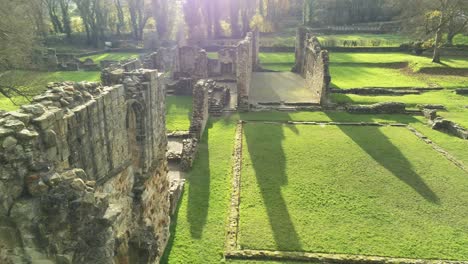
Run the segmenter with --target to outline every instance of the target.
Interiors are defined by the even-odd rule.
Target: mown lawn
[[[83,71],[69,72],[49,72],[27,71],[9,71],[0,76],[0,82],[14,86],[29,96],[33,96],[39,94],[45,90],[47,83],[51,82],[74,81],[72,82],[87,81],[91,81],[96,82],[100,81],[100,72],[87,72]],[[16,105],[6,98],[0,94],[0,109],[10,111],[20,108],[17,106],[29,102],[20,96],[14,96],[13,101],[18,105]]]
[[[468,86],[468,59],[459,57],[442,57],[442,64],[436,64],[431,62],[431,58],[427,56],[416,56],[411,54],[399,53],[331,53],[330,58],[330,70],[332,77],[332,86],[338,88],[381,87],[440,87],[449,88],[464,87]],[[422,73],[426,71],[431,71],[432,74]],[[466,68],[466,72],[463,76],[463,74]]]
[[[442,64],[438,64],[432,63],[430,56],[419,56],[403,53],[346,53],[332,52],[330,55],[330,70],[332,77],[332,87],[345,89],[349,88],[372,87],[440,87],[449,88],[468,87],[468,59],[460,57],[442,57]],[[290,71],[294,65],[294,53],[260,53],[260,60],[263,68],[276,71]],[[432,74],[422,73],[429,70]],[[466,68],[466,74],[462,74]]]
[[[404,128],[391,128],[332,126],[288,126],[264,124],[245,124],[244,137],[240,226],[240,242],[241,248],[357,254],[402,257],[453,259],[468,260],[468,206],[465,202],[468,198],[468,175]]]
[[[190,126],[190,122],[191,118],[193,101],[191,96],[166,96],[166,129],[169,131],[188,131]]]
[[[331,47],[344,47],[344,41],[356,41],[357,47],[397,47],[404,43],[408,43],[417,40],[408,36],[397,34],[332,34],[328,35],[318,35],[319,40],[323,43],[324,46]],[[295,47],[295,30],[291,30],[286,33],[282,32],[278,34],[270,34],[262,36],[260,40],[261,46],[272,47]],[[454,45],[468,45],[468,36],[459,33],[454,39]]]
[[[432,130],[426,126],[423,117],[414,117],[407,115],[356,115],[339,112],[297,112],[293,113],[277,112],[244,113],[240,117],[235,115],[228,118],[212,119],[203,140],[194,168],[190,174],[182,200],[179,207],[178,216],[172,227],[172,238],[164,260],[160,263],[223,263],[224,235],[230,196],[230,190],[233,143],[236,122],[240,118],[246,120],[299,121],[347,121],[358,122],[362,121],[387,122],[395,122],[411,124],[464,163],[468,165],[468,142],[449,135]],[[323,153],[336,163],[337,159],[328,150]],[[269,134],[260,129],[256,134],[269,138]],[[258,263],[253,261],[227,261],[227,263]],[[429,153],[432,160],[434,151],[423,147],[425,153]],[[444,163],[442,155],[435,164]],[[348,146],[355,143],[336,147],[338,150]],[[397,135],[390,138],[401,143],[401,139],[395,138]],[[422,142],[416,142],[416,147],[421,147]],[[268,261],[259,263],[284,263]],[[309,160],[303,164],[313,163]],[[401,185],[408,189],[408,185]],[[420,200],[422,197],[415,196]],[[433,167],[429,165],[428,170]],[[392,182],[396,184],[396,179]],[[457,195],[454,190],[453,195]],[[305,148],[302,146],[297,149]]]
[[[139,53],[123,52],[110,52],[108,53],[100,54],[91,56],[81,57],[80,60],[83,61],[88,58],[92,59],[95,63],[99,64],[100,61],[105,60],[113,60],[118,61],[135,58],[138,58],[140,54]]]
[[[280,71],[291,71],[295,63],[295,57],[294,53],[288,53],[286,52],[282,53],[278,52],[280,53],[260,53],[259,56],[261,63],[262,67],[269,70]]]

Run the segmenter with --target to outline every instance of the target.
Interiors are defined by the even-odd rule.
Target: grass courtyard
[[[416,137],[405,128],[383,127],[311,126],[303,125],[289,126],[247,123],[244,127],[243,168],[242,173],[240,229],[240,248],[355,254],[397,257],[467,259],[468,227],[468,207],[465,202],[468,198],[468,175]]]
[[[187,131],[189,130],[192,111],[193,100],[191,96],[166,96],[166,129],[169,131]]]
[[[138,53],[130,52],[109,52],[107,53],[106,53],[88,56],[82,57],[81,56],[80,60],[83,61],[88,58],[93,60],[95,63],[99,64],[100,61],[105,60],[111,60],[118,61],[136,58],[140,57]]]
[[[180,202],[177,217],[172,226],[172,237],[167,251],[162,263],[258,263],[253,261],[223,260],[226,222],[230,201],[231,187],[233,142],[236,124],[239,119],[254,121],[268,120],[273,121],[290,121],[395,122],[409,124],[417,129],[465,164],[468,164],[468,142],[431,129],[426,126],[423,118],[404,115],[355,115],[339,112],[259,112],[214,119],[210,121],[200,147],[193,169],[189,174],[184,194]],[[373,216],[382,218],[393,212],[404,213],[403,209],[420,205],[420,212],[426,214],[425,220],[431,223],[457,206],[462,206],[451,217],[453,221],[465,224],[464,237],[467,233],[467,222],[463,222],[464,206],[461,202],[466,200],[459,195],[468,195],[460,186],[448,189],[447,184],[455,182],[467,185],[462,172],[448,179],[448,173],[442,171],[440,188],[434,185],[436,174],[441,171],[430,164],[426,169],[424,159],[448,169],[451,175],[458,171],[439,154],[401,128],[369,128],[364,131],[341,131],[338,127],[314,128],[319,130],[311,130],[307,127],[297,129],[298,134],[291,128],[285,127],[279,130],[267,125],[256,132],[257,138],[245,138],[246,142],[258,139],[257,147],[272,139],[275,134],[281,142],[276,143],[275,150],[284,149],[285,154],[280,160],[291,155],[297,156],[311,151],[321,142],[330,147],[334,146],[338,148],[331,152],[323,152],[321,165],[311,169],[323,169],[326,156],[333,162],[344,156],[349,163],[353,159],[351,154],[337,153],[344,148],[374,164],[381,176],[369,180],[377,185],[364,192],[375,192],[381,184],[378,179],[390,184],[381,204],[371,205],[376,210],[391,198],[402,191],[406,198],[415,198],[411,201],[404,201],[402,197],[396,197],[402,208],[389,207],[390,211],[370,212]],[[242,207],[242,213],[254,213],[253,217],[264,222],[266,226],[258,224],[245,232],[254,232],[260,228],[267,233],[256,232],[258,237],[250,241],[245,240],[247,234],[241,234],[241,244],[252,245],[267,241],[277,247],[273,234],[265,206],[256,177],[252,174],[253,178],[242,184],[250,184],[250,189],[256,192],[249,196],[250,203],[258,202],[257,209]],[[425,198],[410,184],[411,177],[405,178],[403,174],[409,171],[421,174],[420,178],[439,199],[439,204],[433,203]],[[283,167],[288,171],[298,171],[297,167],[310,162],[311,158],[299,157],[299,160],[286,163],[278,162],[263,166],[274,175],[282,172],[271,168]],[[365,171],[372,171],[372,167],[366,165],[360,169],[347,163],[335,162],[331,170],[338,173],[346,179],[345,170],[349,169],[349,175],[364,175]],[[320,177],[314,179],[309,172],[304,179],[298,179],[288,173],[287,185],[283,176],[281,192],[291,191],[295,180],[315,182],[319,184],[327,184],[327,179]],[[380,199],[364,196],[359,200],[347,186],[348,198],[356,198],[354,205],[360,213],[365,210],[360,203],[367,199],[375,201]],[[309,194],[304,186],[300,186],[298,198],[317,197],[319,191]],[[314,143],[312,139],[317,133],[324,134],[326,139],[344,137],[337,142],[318,140]],[[260,149],[265,155],[259,158],[261,163],[273,160],[277,155]],[[398,155],[393,159],[389,159],[388,164],[380,164],[382,156],[389,153]],[[352,186],[361,188],[368,183],[356,181]],[[393,224],[384,219],[384,232]],[[325,193],[333,198],[333,188],[329,187]],[[298,220],[296,228],[302,226],[308,219]],[[406,219],[414,221],[415,213],[410,212]],[[373,140],[384,141],[380,143],[364,139],[369,134]],[[334,204],[340,202],[340,195],[335,194]],[[432,219],[426,216],[430,212],[438,212]],[[286,262],[260,261],[259,263],[288,263]],[[377,218],[370,218],[367,223],[377,222]],[[412,230],[410,224],[405,224],[406,231]],[[326,200],[314,200],[314,204],[321,202],[326,203]],[[409,140],[410,147],[399,136]],[[244,169],[255,171],[253,165]],[[273,185],[270,191],[279,190]],[[244,150],[250,152],[249,147],[245,145]],[[379,244],[376,248],[382,250],[383,246]],[[389,248],[395,252],[402,249]],[[333,129],[330,133],[322,129]],[[363,180],[368,178],[363,176],[357,179]],[[324,239],[321,243],[332,243]],[[346,223],[342,223],[342,228],[346,228]],[[446,218],[439,221],[452,221]],[[431,191],[425,195],[430,198]],[[415,154],[419,149],[424,152]],[[346,145],[337,145],[345,141]],[[301,202],[296,199],[289,202]],[[437,229],[432,232],[444,232]],[[290,213],[293,209],[288,207]]]

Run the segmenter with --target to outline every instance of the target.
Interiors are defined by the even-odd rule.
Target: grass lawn
[[[139,53],[119,52],[109,52],[111,53],[107,53],[89,56],[83,57],[80,58],[81,62],[88,58],[92,59],[95,63],[99,64],[100,61],[105,60],[112,60],[119,61],[133,58],[137,58],[139,57]]]
[[[403,257],[455,259],[463,260],[468,259],[468,206],[465,202],[468,198],[468,174],[455,166],[404,128],[396,128],[317,126],[286,126],[262,124],[247,124],[245,127],[241,198],[240,235],[241,246],[246,249],[263,249],[358,254]]]
[[[168,131],[188,131],[190,126],[190,121],[192,113],[192,106],[193,102],[191,96],[166,96],[166,127]]]
[[[294,53],[289,53],[283,52],[285,53],[278,52],[280,53],[260,53],[259,56],[261,63],[262,67],[266,69],[277,71],[291,71],[291,70],[295,63],[295,57]]]
[[[225,238],[224,234],[230,197],[230,190],[233,143],[236,122],[240,118],[244,120],[301,121],[348,121],[357,122],[364,121],[408,123],[422,132],[461,161],[468,165],[468,141],[432,130],[424,124],[424,118],[405,115],[356,115],[340,112],[297,112],[293,113],[277,112],[244,113],[239,117],[235,115],[228,118],[212,119],[203,138],[197,159],[194,164],[194,168],[190,174],[179,208],[177,218],[173,223],[171,232],[172,238],[164,259],[161,263],[218,263],[223,262],[222,258]],[[418,142],[414,146],[424,148],[423,155],[429,155],[433,159],[434,151],[425,147],[422,143]],[[241,264],[246,263],[284,263],[276,262],[233,261],[229,260],[227,263]],[[402,143],[396,136],[390,136],[391,141],[395,140],[400,147]],[[445,194],[441,195],[434,189],[437,195],[441,198],[442,206],[445,206],[444,200]],[[257,134],[271,138],[264,131],[260,130]],[[443,158],[437,159],[436,164],[444,163]],[[413,147],[402,152],[406,155]],[[409,189],[408,185],[404,184],[403,188]],[[339,160],[335,157],[330,158],[334,161]],[[419,159],[420,155],[410,160]],[[466,195],[461,190],[458,194]],[[397,184],[397,180],[393,180],[393,184]],[[301,145],[297,150],[304,149]],[[420,200],[425,199],[415,195]],[[329,151],[324,154],[330,156]],[[339,150],[344,146],[338,146]],[[454,190],[453,195],[458,193]],[[296,136],[293,131],[292,136]],[[272,230],[268,230],[270,235]]]
[[[0,81],[12,85],[31,96],[39,94],[45,90],[47,83],[52,82],[72,81],[76,82],[83,81],[91,81],[96,82],[100,81],[100,72],[87,72],[83,71],[69,72],[49,72],[27,71],[9,71],[0,76]],[[14,110],[19,108],[19,106],[15,105],[7,98],[0,96],[0,109],[9,111]],[[29,103],[24,98],[16,97],[12,99],[19,105]]]
[[[431,58],[426,56],[416,56],[411,54],[399,53],[331,53],[331,62],[330,69],[332,77],[332,87],[347,89],[348,88],[369,87],[375,86],[382,87],[408,87],[412,86],[425,87],[437,86],[448,88],[468,86],[468,76],[458,75],[465,69],[468,74],[468,59],[459,57],[442,57],[442,64],[435,64],[431,62]],[[420,72],[432,70],[434,74],[425,74]],[[405,68],[407,64],[409,69]]]
[[[465,70],[468,74],[468,59],[459,57],[442,57],[442,64],[437,64],[431,63],[431,58],[427,56],[418,56],[410,54],[400,53],[344,53],[334,52],[330,54],[330,69],[332,77],[332,87],[345,89],[348,88],[371,87],[408,87],[412,86],[425,87],[434,87],[434,86],[447,88],[468,87],[468,76],[459,75]],[[276,71],[290,71],[294,64],[294,53],[260,53],[260,58],[263,68]],[[431,74],[421,73],[428,70],[436,71]]]
[[[339,47],[343,46],[344,41],[356,41],[359,47],[397,47],[404,43],[408,43],[415,40],[408,36],[397,34],[339,34],[321,35],[317,34],[318,38],[322,42],[324,46]],[[295,47],[295,30],[289,30],[291,31],[264,35],[261,36],[260,41],[261,46],[266,47],[273,47],[277,46],[286,47]],[[454,38],[454,45],[468,45],[468,36],[460,34]]]
[[[393,34],[336,34],[334,35],[318,36],[319,40],[325,46],[343,46],[344,41],[356,41],[359,47],[371,47],[375,46],[382,47],[399,47],[402,43],[409,42],[410,38],[406,36]]]
[[[424,87],[429,86],[423,81],[419,80],[416,76],[404,74],[401,69],[378,67],[361,66],[358,64],[352,66],[347,64],[344,66],[337,64],[332,64],[330,68],[330,73],[332,77],[332,81],[331,86],[335,88],[347,89],[348,88],[375,87]]]

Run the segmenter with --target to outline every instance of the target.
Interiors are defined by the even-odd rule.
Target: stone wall
[[[169,72],[171,73],[179,71],[179,51],[178,47],[165,48],[159,48],[157,52],[154,52],[145,56],[143,59],[144,68],[149,69],[156,69],[162,72]]]
[[[306,80],[307,87],[312,90],[315,96],[320,102],[320,104],[325,105],[328,103],[328,95],[330,91],[331,76],[329,70],[329,58],[328,51],[322,49],[320,44],[317,38],[312,36],[307,28],[302,27],[297,30],[296,45],[296,63],[293,71],[303,76]]]
[[[165,100],[164,81],[156,71],[140,70],[121,74],[122,84],[104,87],[94,83],[58,83],[50,84],[47,92],[34,98],[33,104],[23,106],[19,111],[2,114],[0,122],[0,219],[7,219],[0,222],[0,242],[6,249],[8,257],[18,263],[27,263],[31,260],[48,263],[158,263],[168,241],[170,220],[169,185],[167,177],[165,113]]]
[[[253,61],[253,33],[249,32],[246,38],[238,44],[237,49],[237,68],[236,72],[238,99],[238,109],[241,111],[248,111],[250,108],[249,100],[249,96],[252,74],[254,62]]]
[[[211,84],[212,86],[212,81],[206,80],[199,80],[195,85],[193,91],[193,104],[192,119],[190,127],[190,133],[194,138],[199,139],[203,136],[204,131],[209,117],[209,91]]]
[[[190,46],[179,47],[179,67],[180,75],[186,77],[190,77],[196,80],[206,78],[208,77],[208,59],[206,51],[196,47]]]

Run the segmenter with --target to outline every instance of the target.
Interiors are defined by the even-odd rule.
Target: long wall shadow
[[[189,183],[188,198],[187,217],[190,227],[191,236],[196,239],[200,239],[207,221],[208,212],[210,195],[210,157],[208,144],[209,132],[211,125],[209,121],[200,144],[197,156],[192,170],[187,180]]]
[[[389,171],[396,177],[408,185],[426,200],[432,203],[438,204],[440,203],[440,199],[414,170],[411,164],[398,148],[380,131],[379,127],[368,127],[366,130],[367,135],[363,135],[361,131],[352,126],[338,126],[341,130],[367,153],[377,162]],[[364,115],[362,121],[367,122],[374,122],[370,117],[367,121]],[[328,114],[331,120],[335,121],[333,115]],[[416,118],[413,122],[417,122]]]
[[[252,164],[257,179],[257,183],[260,190],[269,219],[273,234],[278,250],[301,251],[302,247],[299,237],[289,214],[286,202],[281,192],[281,187],[288,184],[288,178],[286,174],[286,159],[282,144],[284,137],[283,129],[287,129],[281,125],[268,125],[267,135],[263,132],[259,133],[258,124],[248,124],[244,126],[244,134],[248,145],[243,147],[245,151],[247,147],[251,157]],[[287,126],[296,133],[298,133],[297,129],[293,126]],[[270,153],[267,155],[263,154]]]

